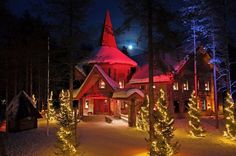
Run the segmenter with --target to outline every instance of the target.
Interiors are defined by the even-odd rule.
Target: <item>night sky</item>
[[[88,12],[88,19],[86,22],[88,29],[92,26],[97,26],[98,28],[94,33],[95,38],[99,38],[100,33],[101,35],[102,23],[103,25],[106,10],[110,11],[111,18],[113,26],[114,29],[118,28],[122,23],[125,17],[124,16],[121,11],[119,7],[119,0],[94,0],[94,1]],[[116,37],[117,42],[119,47],[121,48],[123,46],[133,45],[134,49],[130,51],[130,55],[134,55],[138,53],[144,49],[143,45],[139,44],[138,46],[136,43],[138,36],[137,32],[139,32],[137,27],[133,27],[133,28],[124,34],[117,36]],[[8,6],[11,12],[16,15],[20,17],[23,14],[25,10],[27,10],[32,14],[38,17],[38,13],[33,10],[32,11],[31,2],[36,0],[9,0]],[[169,6],[171,10],[177,10],[182,7],[181,6],[181,0],[177,0],[173,1],[167,0],[169,2]],[[233,18],[230,18],[230,31],[233,35],[234,39],[234,43],[236,40],[236,23]],[[231,52],[231,56],[235,61],[236,55],[236,54],[232,53]],[[42,0],[38,0],[36,1],[40,1]]]

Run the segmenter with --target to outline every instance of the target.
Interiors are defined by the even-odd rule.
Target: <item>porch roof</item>
[[[130,97],[135,94],[136,94],[142,98],[144,97],[144,94],[141,90],[137,89],[131,89],[127,90],[118,90],[114,92],[112,98],[119,99],[125,99]]]

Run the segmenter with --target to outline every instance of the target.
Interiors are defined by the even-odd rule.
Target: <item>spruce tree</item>
[[[226,130],[224,132],[224,136],[225,136],[233,140],[236,140],[236,125],[234,109],[234,103],[232,98],[230,94],[228,92],[227,94],[226,101],[224,111],[225,122],[225,126]]]
[[[50,96],[48,100],[48,105],[49,105],[48,109],[48,113],[47,116],[49,120],[50,121],[54,120],[56,116],[55,117],[56,113],[53,106],[53,97],[52,99],[53,95],[53,93],[51,90]]]
[[[37,101],[34,94],[32,94],[32,102],[34,107],[36,108],[37,106]]]
[[[193,91],[189,100],[188,106],[189,105],[188,115],[189,119],[188,123],[191,129],[191,130],[188,132],[192,135],[190,136],[201,137],[205,136],[204,133],[204,131],[202,127],[201,128],[200,117],[200,111],[197,105],[196,99],[195,92]]]
[[[148,96],[147,96],[144,101],[142,106],[141,107],[140,111],[139,112],[137,123],[137,128],[143,130],[147,132],[149,131],[149,109],[148,111],[149,107]]]
[[[173,142],[172,140],[174,136],[173,131],[174,133],[174,128],[173,126],[174,122],[174,118],[170,116],[166,102],[165,98],[165,94],[163,90],[161,89],[160,89],[158,101],[157,102],[154,111],[154,121],[155,119],[154,126],[154,140],[151,142],[152,150],[155,152],[154,155],[163,156],[169,156],[174,155],[177,151],[179,147],[179,143],[177,142]]]
[[[69,156],[78,154],[76,148],[74,144],[74,140],[73,139],[75,134],[74,132],[75,124],[74,119],[73,112],[71,108],[70,101],[70,95],[69,91],[64,92],[63,89],[60,95],[60,112],[57,118],[60,126],[59,130],[57,133],[58,142],[58,146],[57,146],[59,150],[57,154],[63,155],[65,156]]]

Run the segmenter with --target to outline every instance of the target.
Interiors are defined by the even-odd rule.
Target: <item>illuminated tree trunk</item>
[[[196,48],[197,50],[196,41],[196,27],[195,29],[196,25],[195,20],[193,20],[193,37],[194,47],[193,45],[194,51],[194,89],[196,98],[196,102],[198,105],[198,99],[197,101],[198,93],[198,84],[197,80],[198,82],[197,77],[197,52]]]
[[[49,85],[50,87],[50,39],[48,36],[48,48],[47,63],[47,89],[46,94],[47,92],[46,96],[47,94],[47,116],[48,114],[47,123],[47,136],[49,136],[49,118],[50,120],[49,115],[50,108],[49,105],[49,97],[50,99],[49,94],[50,90]]]
[[[213,72],[214,88],[214,105],[215,117],[216,123],[215,127],[218,128],[219,128],[219,124],[218,111],[218,104],[217,89],[217,82],[216,67],[216,52],[215,41],[215,37],[213,33],[211,33],[212,37],[212,43],[213,59]]]
[[[153,38],[152,31],[153,33],[152,26],[152,0],[148,0],[148,20],[147,18],[148,26],[148,43],[149,61],[149,139],[150,143],[152,143],[154,138],[154,120],[153,116],[154,100],[153,82],[153,44]],[[150,156],[154,156],[155,155],[153,149],[151,145],[150,146]]]
[[[29,71],[29,96],[32,97],[33,84],[33,80],[31,79],[33,79],[32,76],[32,58],[30,58]]]

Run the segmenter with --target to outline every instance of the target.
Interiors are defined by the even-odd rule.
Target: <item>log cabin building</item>
[[[136,114],[142,104],[145,97],[148,93],[148,64],[138,65],[138,63],[120,51],[117,47],[115,37],[113,33],[111,20],[109,12],[107,10],[103,29],[100,46],[97,52],[87,61],[87,65],[91,67],[90,73],[86,76],[85,72],[78,65],[75,69],[75,80],[83,80],[83,82],[79,89],[74,90],[74,99],[79,101],[80,115],[102,114],[113,115],[119,117],[127,117],[130,126],[135,126]],[[186,111],[188,109],[187,104],[190,95],[194,88],[193,63],[193,54],[189,54],[181,60],[177,60],[173,56],[168,59],[164,60],[165,63],[172,67],[170,71],[164,73],[154,67],[154,94],[156,98],[159,90],[161,87],[166,93],[167,103],[172,113],[180,114],[182,116]],[[199,93],[198,96],[200,109],[203,113],[209,109],[214,110],[214,103],[212,67],[213,66],[208,63],[211,59],[209,54],[205,52],[203,48],[198,48],[197,52],[198,84]],[[143,56],[142,59],[146,59]]]

